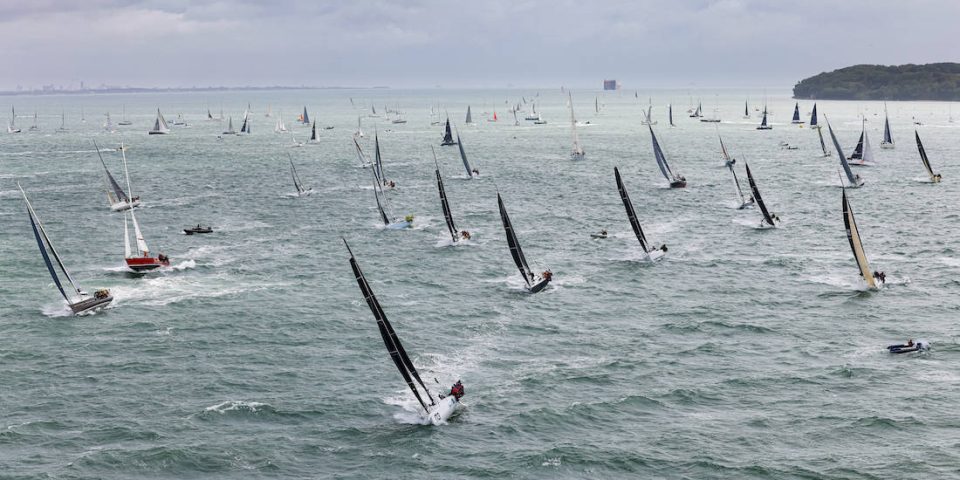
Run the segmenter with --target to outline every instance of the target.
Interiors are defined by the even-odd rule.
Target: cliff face
[[[960,63],[937,63],[921,65],[910,64],[898,66],[866,65],[857,65],[819,74],[802,80],[794,86],[794,98],[801,99],[870,100],[931,100],[960,101]]]

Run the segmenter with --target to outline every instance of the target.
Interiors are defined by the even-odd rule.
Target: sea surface
[[[867,184],[848,192],[872,268],[886,272],[886,286],[876,293],[864,289],[844,231],[837,155],[823,159],[815,129],[789,124],[794,104],[787,91],[572,91],[586,160],[570,161],[571,135],[566,93],[550,90],[334,90],[1,97],[0,113],[15,105],[23,133],[0,136],[0,479],[258,478],[955,478],[960,476],[960,350],[956,331],[960,270],[957,200],[960,189],[960,109],[938,102],[888,102],[895,150],[880,150],[884,103],[818,101],[821,123],[827,115],[849,156],[864,120],[878,165],[856,169]],[[443,426],[424,425],[353,278],[341,237],[348,240],[382,306],[435,396],[461,378],[467,391],[461,412]],[[137,278],[123,268],[123,214],[109,212],[95,141],[105,150],[126,144],[132,190],[144,200],[136,214],[151,250],[171,256],[172,267]],[[35,243],[17,182],[22,185],[65,263],[84,290],[108,287],[116,298],[111,308],[89,316],[72,317],[53,285]],[[415,215],[414,229],[385,231],[378,222],[370,169],[361,168],[352,141],[359,116],[365,136],[358,142],[372,156],[374,131],[379,135],[386,177],[398,183],[386,195],[392,216]],[[783,221],[776,230],[760,230],[758,209],[737,210],[733,182],[720,154],[718,133],[737,162],[742,184],[748,189],[742,163],[748,160],[765,202]],[[500,191],[529,261],[536,271],[551,269],[556,279],[543,293],[527,295],[507,248],[495,201]],[[645,263],[615,188],[613,167],[618,165],[650,242],[669,245],[665,260]],[[468,244],[450,247],[438,198],[431,147],[435,148],[456,223],[474,235]],[[669,189],[654,161],[649,129],[640,122],[649,103],[668,162],[690,182],[687,189]],[[448,112],[480,177],[467,180],[456,147],[440,147],[441,127],[431,125],[431,109]],[[237,130],[249,103],[253,134],[218,138],[226,123],[206,120],[206,109],[231,117]],[[533,100],[548,124],[515,123],[508,107]],[[933,349],[921,354],[889,355],[884,346],[910,338],[929,340]],[[928,184],[912,136],[916,127],[942,184]],[[161,136],[146,135],[159,107],[171,125],[180,113],[188,124]],[[295,120],[305,106],[318,125],[320,142],[295,148],[310,132]],[[296,198],[289,168],[291,158],[313,196]],[[406,125],[368,116],[372,107],[403,111]],[[721,124],[700,123],[686,112],[698,100]],[[107,111],[116,125],[124,109],[132,124],[109,134],[102,127]],[[214,226],[212,235],[185,236],[181,229],[200,223]],[[755,130],[765,100],[771,112],[772,131]],[[122,179],[119,152],[104,151],[104,161]],[[291,133],[273,133],[280,112]],[[806,121],[814,102],[803,100],[800,114]],[[604,241],[589,236],[603,228],[611,233]],[[462,124],[469,104],[476,124]],[[671,102],[676,127],[666,125]],[[39,131],[29,131],[36,110]]]

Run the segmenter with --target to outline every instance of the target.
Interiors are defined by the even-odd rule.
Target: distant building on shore
[[[619,90],[620,88],[620,84],[616,81],[618,80],[604,80],[603,83],[603,90]]]

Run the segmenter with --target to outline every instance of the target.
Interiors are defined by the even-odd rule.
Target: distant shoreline
[[[799,81],[793,88],[795,99],[845,100],[938,101],[960,101],[960,63],[934,63],[921,65],[910,64],[895,66],[871,65],[856,65],[816,75]]]
[[[360,90],[377,89],[389,89],[390,87],[381,86],[373,87],[353,87],[331,86],[327,87],[305,86],[262,86],[230,87],[220,86],[218,87],[179,87],[159,88],[137,87],[115,87],[84,89],[58,90],[59,89],[39,90],[0,91],[0,96],[57,95],[120,94],[153,93],[213,92],[246,91],[293,90],[341,90],[356,89]]]

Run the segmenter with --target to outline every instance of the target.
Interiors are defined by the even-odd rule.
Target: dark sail
[[[449,120],[449,118],[447,118],[445,127],[445,131],[443,139],[441,145],[453,145],[454,143],[453,137]]]
[[[928,174],[931,178],[936,177],[930,165],[925,149],[922,144],[919,135],[915,129],[915,136],[918,149],[922,162]]]
[[[304,106],[302,117],[301,122],[302,120],[302,124],[310,124],[309,116],[308,115],[307,108]]]
[[[885,117],[884,130],[883,143],[892,144],[893,142],[889,124],[889,120],[888,117]]]
[[[531,271],[524,256],[513,227],[506,210],[501,197],[498,192],[498,205],[510,252],[522,276],[529,287],[531,284]]]
[[[847,198],[845,189],[843,189],[842,198],[842,205],[845,229],[847,237],[859,269],[860,275],[867,284],[872,288],[876,287],[875,281],[873,277],[863,248],[861,239],[851,207]]]
[[[408,386],[426,412],[429,411],[427,406],[413,381],[414,378],[424,390],[433,405],[434,401],[429,391],[421,379],[415,367],[403,347],[392,326],[387,319],[383,310],[372,291],[346,241],[343,241],[350,254],[350,264],[360,289],[377,322],[379,331],[390,356],[394,362]]]
[[[298,193],[302,193],[305,191],[299,178],[296,170],[292,160],[290,160],[291,170],[294,183]]]
[[[771,226],[775,226],[773,218],[765,206],[748,165],[745,160],[745,166],[748,177],[748,179],[755,202],[762,212],[765,222]]]
[[[62,284],[51,262],[50,258],[33,216],[28,207],[28,215],[30,218],[31,224],[37,243],[49,272],[62,296],[69,302],[69,298],[65,292]]]
[[[94,142],[95,147],[109,181],[116,197],[119,201],[129,202],[129,198],[115,179],[111,174],[107,168],[103,159],[99,148],[96,142]]]
[[[249,118],[249,114],[245,114],[242,126],[240,132],[242,133],[249,134],[250,132]]]
[[[435,171],[437,180],[437,184],[443,212],[448,229],[452,239],[454,242],[458,241],[457,232],[452,216],[439,170],[439,167]]]
[[[669,124],[670,126],[674,126],[672,112],[672,104],[670,104],[668,110],[668,114]]]
[[[648,125],[652,139],[652,143],[656,161],[663,175],[668,181],[673,182],[675,179],[673,174],[666,160],[665,156],[653,131],[651,126]]]
[[[616,181],[618,190],[626,211],[630,223],[642,248],[645,252],[649,251],[647,239],[646,239],[638,220],[631,201],[622,181],[621,176],[617,167],[614,167]]]
[[[811,118],[809,124],[811,127],[818,126],[817,106],[815,102],[811,114]]]
[[[747,117],[749,117],[749,110],[748,103],[749,102],[745,101],[745,111],[744,115]]]
[[[795,103],[795,109],[793,114],[792,123],[800,123],[800,118],[799,107],[798,103],[799,102]]]
[[[386,181],[383,175],[382,166],[382,161],[381,154],[378,137],[378,133],[375,133],[375,160],[373,168],[375,178],[383,185]]]
[[[380,187],[375,178],[374,187],[374,191],[378,209],[382,220],[384,224],[384,226],[388,226],[390,223],[389,218],[386,213],[382,204],[381,199]]]
[[[472,177],[472,172],[460,138],[458,132],[457,137],[457,142],[461,158],[468,177]]]
[[[318,140],[316,126],[315,120],[312,124],[312,127],[310,141],[316,141]]]
[[[863,131],[860,136],[857,144],[852,154],[849,158],[851,160],[863,159],[864,134]]]

